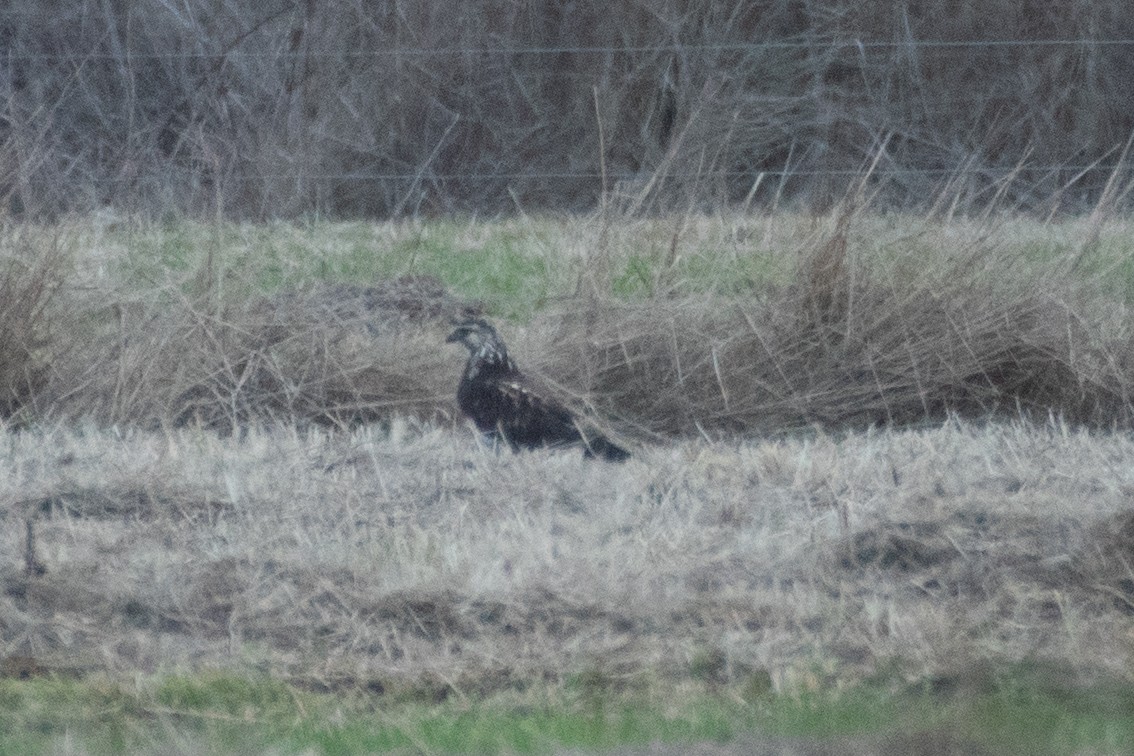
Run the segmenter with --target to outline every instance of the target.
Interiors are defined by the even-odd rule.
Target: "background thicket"
[[[1079,209],[1096,200],[1134,123],[1133,18],[1126,0],[1059,3],[1031,0],[893,2],[889,0],[676,0],[661,3],[523,2],[440,3],[427,0],[362,0],[178,3],[86,0],[9,4],[0,14],[0,208],[36,215],[112,205],[132,211],[290,217],[313,213],[343,217],[381,217],[438,212],[589,208],[603,193],[637,211],[750,199],[770,203],[793,196],[823,207],[885,142],[875,180],[890,203],[924,202],[938,191],[978,203],[999,192],[1025,205]]]

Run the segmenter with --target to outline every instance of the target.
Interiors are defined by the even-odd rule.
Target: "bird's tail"
[[[585,458],[601,458],[607,461],[614,462],[623,462],[630,458],[630,452],[620,447],[602,436],[597,436],[587,440],[584,455]]]

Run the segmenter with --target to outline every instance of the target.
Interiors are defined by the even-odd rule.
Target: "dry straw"
[[[997,414],[1059,414],[1074,422],[1104,427],[1130,423],[1130,316],[1100,278],[1067,270],[1083,258],[1077,248],[1047,260],[984,229],[957,236],[958,222],[910,221],[910,232],[881,246],[871,240],[873,217],[843,205],[789,253],[798,259],[783,280],[722,292],[691,289],[680,268],[684,244],[679,232],[670,241],[652,295],[619,301],[588,287],[579,299],[542,311],[527,325],[500,323],[520,365],[608,430],[649,438],[771,432],[799,426],[853,427],[917,423],[955,413],[973,417]],[[0,337],[7,415],[26,419],[53,417],[142,425],[197,423],[229,431],[245,423],[311,421],[342,426],[400,416],[429,421],[455,417],[453,393],[462,357],[442,344],[451,317],[492,305],[455,297],[433,277],[411,276],[363,285],[317,285],[215,306],[212,295],[190,295],[177,279],[144,292],[76,284],[81,267],[68,261],[76,242],[65,231],[7,232]],[[613,261],[626,258],[629,241],[606,222],[580,223],[584,234],[606,227]]]
[[[44,427],[8,436],[0,495],[8,504],[0,547],[1,662],[21,674],[112,674],[190,669],[252,670],[320,689],[429,693],[429,700],[569,687],[580,673],[606,670],[625,683],[703,682],[740,691],[753,677],[780,694],[840,688],[871,677],[895,684],[968,674],[981,659],[1059,661],[1076,681],[1104,672],[1130,679],[1130,557],[1134,526],[1129,504],[1131,442],[1126,436],[1077,433],[1060,423],[976,426],[956,420],[936,429],[711,445],[696,442],[644,449],[627,465],[593,465],[570,453],[492,454],[441,428],[400,438],[366,429],[351,433],[250,432],[240,439],[192,430],[146,433]],[[18,513],[36,518],[35,539],[27,542]],[[720,658],[709,681],[699,658]]]
[[[950,411],[973,417],[1004,413],[1061,414],[1075,422],[1106,426],[1130,422],[1129,324],[1121,307],[1111,305],[1088,285],[1067,280],[1059,262],[1048,264],[1007,254],[990,242],[967,248],[893,250],[890,259],[868,259],[848,243],[849,219],[837,217],[833,234],[802,257],[793,282],[746,296],[657,297],[641,303],[613,305],[598,318],[599,326],[566,325],[557,330],[551,369],[586,387],[594,402],[629,425],[663,435],[687,435],[702,432],[765,432],[818,423],[827,427],[900,424],[943,418]]]

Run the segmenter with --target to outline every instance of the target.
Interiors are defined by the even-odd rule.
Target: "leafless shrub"
[[[1041,206],[1059,191],[1061,209],[1087,207],[1103,190],[1108,159],[1134,129],[1128,109],[1134,79],[1126,47],[1100,41],[1134,37],[1134,26],[1124,0],[1059,5],[1001,0],[970,11],[940,0],[910,8],[890,2],[683,0],[661,6],[491,2],[450,8],[427,2],[257,3],[233,0],[187,9],[172,4],[113,6],[88,0],[46,13],[31,7],[0,14],[0,36],[8,53],[1,64],[0,199],[28,214],[90,209],[108,203],[130,211],[289,217],[310,213],[371,217],[470,210],[591,208],[598,200],[602,172],[625,207],[648,211],[798,197],[825,211],[837,201],[884,135],[892,135],[876,181],[890,201],[920,203],[944,183],[964,207],[980,207],[999,191],[1020,204]]]

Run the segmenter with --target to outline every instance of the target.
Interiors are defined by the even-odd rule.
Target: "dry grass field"
[[[0,676],[25,682],[78,680],[157,693],[137,716],[160,721],[192,706],[161,680],[222,675],[282,682],[289,697],[320,693],[365,704],[573,709],[611,698],[644,701],[664,715],[708,696],[752,727],[787,703],[841,695],[931,695],[934,708],[901,725],[920,745],[853,741],[859,752],[972,752],[990,728],[938,737],[948,707],[1013,686],[1070,701],[1079,691],[1116,690],[1108,706],[1127,707],[1134,678],[1134,439],[1130,427],[1129,229],[1123,222],[863,218],[695,218],[614,224],[580,220],[296,227],[84,226],[6,229],[2,338],[7,422],[0,437]],[[473,308],[497,318],[517,360],[635,452],[625,465],[585,462],[575,450],[502,455],[480,446],[452,407],[462,351],[443,344],[447,316]],[[1119,751],[1130,732],[1106,706],[1097,729],[1017,728],[1040,752]],[[36,730],[9,710],[30,688],[0,688],[0,719]],[[782,727],[812,738],[843,732],[831,723]],[[546,750],[554,739],[509,741],[508,750]],[[452,746],[407,741],[413,751],[462,750]],[[215,717],[241,717],[240,699]],[[708,737],[695,727],[665,738]]]
[[[0,7],[0,654],[0,753],[471,753],[1134,754],[1134,223],[1131,176],[1134,17],[1127,1],[678,0],[664,3],[532,2],[83,2]],[[445,341],[456,318],[492,321],[529,381],[631,457],[623,464],[586,462],[578,449],[504,453],[485,447],[454,402],[466,351]]]
[[[8,433],[0,494],[7,505],[2,546],[5,666],[8,674],[118,677],[220,670],[279,678],[301,689],[464,703],[548,688],[561,697],[583,685],[624,693],[717,691],[735,701],[853,689],[867,682],[896,691],[927,684],[946,698],[985,690],[1010,665],[1039,665],[1061,689],[1134,678],[1134,511],[1134,440],[1125,435],[1095,436],[1061,426],[973,425],[957,421],[932,429],[712,444],[694,441],[643,450],[627,465],[587,464],[575,453],[498,454],[473,447],[471,432],[395,423],[390,433],[256,432],[236,439],[199,431],[114,433],[86,427]],[[25,570],[25,517],[35,522],[36,575]]]
[[[848,685],[887,667],[901,679],[955,676],[987,659],[1056,661],[1090,675],[1134,676],[1134,574],[1134,439],[1018,425],[973,426],[958,421],[937,429],[729,444],[684,443],[642,451],[627,465],[585,463],[577,453],[499,454],[474,448],[471,432],[395,427],[393,434],[271,431],[226,440],[203,432],[146,433],[56,429],[9,433],[0,495],[7,504],[3,546],[5,655],[27,657],[42,669],[74,672],[266,667],[303,686],[393,688],[430,681],[439,697],[472,695],[592,669],[634,684],[642,675],[705,676],[723,684],[765,677],[774,692]],[[45,574],[24,574],[25,517],[36,523],[36,557]]]

